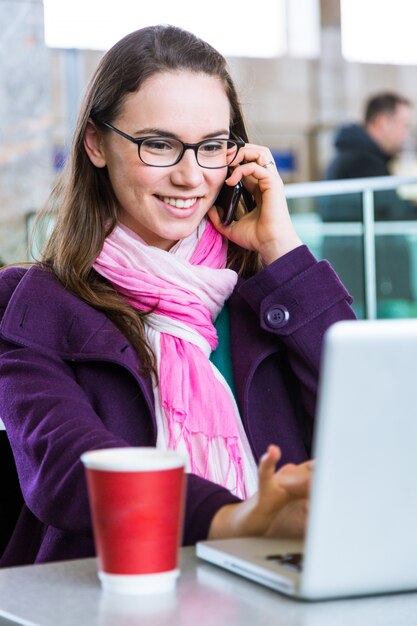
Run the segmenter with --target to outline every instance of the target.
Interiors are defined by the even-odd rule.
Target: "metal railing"
[[[361,236],[363,241],[365,317],[373,320],[377,315],[376,272],[375,235],[388,235],[399,234],[408,235],[412,234],[417,235],[417,202],[416,206],[416,221],[395,221],[375,222],[375,192],[387,190],[397,190],[402,187],[409,186],[417,186],[417,177],[388,176],[381,177],[289,184],[285,185],[285,193],[288,200],[294,199],[311,198],[352,194],[361,194],[362,202],[362,220],[358,222],[342,222],[338,221],[315,224],[315,228],[323,235],[329,236],[342,235],[352,235]]]

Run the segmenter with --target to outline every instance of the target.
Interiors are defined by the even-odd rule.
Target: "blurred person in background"
[[[392,175],[392,162],[401,152],[410,135],[412,104],[407,98],[392,92],[384,92],[371,97],[365,104],[363,123],[346,124],[337,129],[334,142],[336,153],[326,169],[325,178],[329,180],[387,176]],[[411,272],[411,254],[406,237],[401,235],[381,235],[376,238],[376,284],[377,297],[381,300],[415,300]],[[364,296],[364,273],[362,240],[358,237],[337,236],[323,238],[322,255],[331,261],[354,297],[359,315],[363,312],[360,304]],[[319,203],[318,210],[324,222],[343,222],[362,221],[362,199],[360,193],[323,197]],[[393,189],[374,192],[375,219],[380,221],[413,220],[417,219],[417,203],[402,198]]]
[[[390,165],[391,160],[399,155],[410,133],[411,119],[411,105],[410,101],[399,95],[387,92],[374,96],[367,101],[365,108],[363,124],[350,124],[341,126],[336,132],[334,145],[337,153],[327,168],[325,179],[336,179],[357,178],[379,176],[386,176],[391,174]]]

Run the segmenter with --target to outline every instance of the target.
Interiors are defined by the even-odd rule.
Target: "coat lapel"
[[[242,414],[243,421],[247,424],[248,406],[247,399],[251,381],[258,365],[269,355],[279,351],[278,340],[262,329],[260,326],[258,317],[236,290],[229,299],[231,345],[234,380],[238,403]]]

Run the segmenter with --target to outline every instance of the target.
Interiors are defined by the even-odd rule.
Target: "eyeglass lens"
[[[148,165],[161,166],[167,166],[175,164],[182,155],[184,148],[182,142],[176,139],[159,137],[148,139],[142,142],[139,148],[139,155],[142,161]],[[227,139],[210,139],[200,143],[198,147],[195,151],[198,164],[203,167],[212,168],[217,168],[224,167],[230,164],[236,156],[238,148],[234,141]]]

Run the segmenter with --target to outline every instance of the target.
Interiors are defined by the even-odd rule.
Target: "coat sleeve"
[[[4,422],[15,460],[25,504],[41,523],[74,535],[91,536],[92,532],[84,469],[80,461],[81,454],[87,450],[134,445],[141,445],[140,441],[132,443],[108,429],[77,378],[76,370],[72,364],[51,351],[20,345],[0,336],[0,415]],[[189,475],[187,479],[186,506],[184,522],[184,543],[189,544],[206,537],[212,518],[220,507],[237,499],[225,489],[194,475]],[[3,315],[18,281],[10,279],[8,275],[0,274],[0,329]]]
[[[80,460],[81,453],[91,449],[128,446],[126,442],[106,429],[77,382],[69,365],[58,358],[0,340],[0,410],[12,448],[25,503],[35,516],[45,524],[76,533],[91,534],[91,527],[84,470]]]

